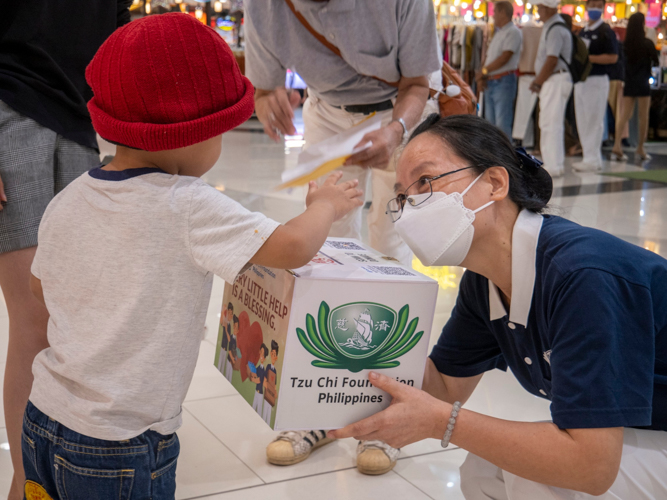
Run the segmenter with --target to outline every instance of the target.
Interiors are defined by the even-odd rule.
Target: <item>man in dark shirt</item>
[[[587,5],[588,21],[580,36],[588,47],[590,60],[593,64],[591,72],[586,81],[577,83],[574,90],[577,127],[583,151],[583,161],[573,164],[574,170],[594,172],[602,169],[602,158],[601,151],[609,90],[609,71],[618,60],[618,45],[615,33],[603,20],[602,16],[605,5],[604,0],[588,0]]]
[[[0,283],[9,314],[9,340],[4,389],[4,409],[10,450],[15,473],[8,500],[22,499],[24,478],[21,451],[21,433],[23,416],[32,384],[31,366],[34,356],[48,345],[46,336],[48,312],[34,297],[29,288],[30,268],[36,248],[38,228],[45,209],[51,199],[71,181],[100,162],[96,137],[85,105],[93,94],[85,82],[85,69],[99,47],[117,27],[130,21],[129,7],[131,0],[100,1],[78,0],[51,2],[44,0],[23,0],[3,3],[0,19],[0,202]]]

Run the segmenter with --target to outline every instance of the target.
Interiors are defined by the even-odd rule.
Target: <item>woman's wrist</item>
[[[434,426],[433,433],[431,437],[435,439],[442,440],[442,439],[446,432],[453,406],[448,403],[443,401],[439,401],[438,408],[436,412],[436,417],[434,422]]]

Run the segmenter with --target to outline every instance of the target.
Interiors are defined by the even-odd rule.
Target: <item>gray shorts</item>
[[[6,253],[37,245],[38,228],[45,209],[52,199],[74,179],[100,163],[99,156],[95,150],[75,143],[42,126],[33,120],[22,115],[0,101],[0,177],[4,185],[7,202],[0,214],[0,253]]]

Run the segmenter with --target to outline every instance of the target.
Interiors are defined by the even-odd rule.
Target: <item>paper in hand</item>
[[[278,190],[307,184],[310,180],[314,180],[341,167],[350,156],[370,147],[370,142],[355,149],[356,145],[361,141],[366,134],[381,128],[382,116],[374,113],[349,129],[341,133],[310,146],[299,155],[297,167],[282,173],[283,183],[276,188]]]

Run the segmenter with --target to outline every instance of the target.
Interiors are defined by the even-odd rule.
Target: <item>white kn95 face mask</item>
[[[429,194],[422,194],[408,197],[399,220],[395,222],[395,228],[405,242],[425,266],[459,266],[467,255],[473,239],[475,214],[494,203],[492,201],[475,210],[468,209],[463,202],[463,197],[481,177],[481,173],[463,192],[450,194],[434,191],[429,199]],[[425,202],[420,203],[424,198],[428,198]]]

